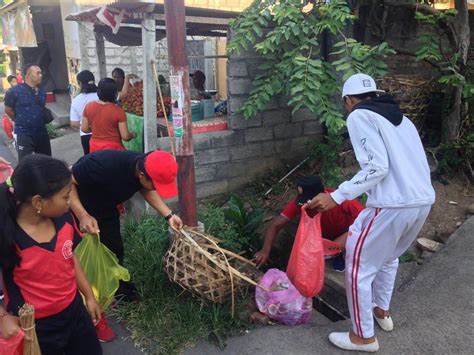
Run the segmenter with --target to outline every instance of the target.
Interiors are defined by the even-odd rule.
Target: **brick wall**
[[[249,182],[258,175],[272,168],[283,167],[287,164],[291,165],[302,160],[308,152],[307,144],[322,139],[323,130],[315,115],[305,110],[301,110],[293,115],[280,97],[275,97],[265,109],[250,120],[246,120],[237,112],[249,95],[258,65],[262,60],[255,53],[247,51],[238,55],[229,56],[228,67],[228,109],[229,130],[216,132],[194,135],[195,165],[197,192],[199,198],[227,193],[236,190]],[[169,150],[169,138],[159,138],[159,148]]]

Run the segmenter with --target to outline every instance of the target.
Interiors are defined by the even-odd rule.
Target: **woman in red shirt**
[[[81,130],[86,133],[92,132],[92,136],[90,142],[90,153],[95,151],[108,149],[117,150],[125,150],[121,140],[128,141],[136,137],[135,133],[128,130],[126,114],[123,109],[116,104],[116,100],[118,93],[117,83],[113,79],[105,78],[99,81],[97,93],[99,100],[87,104],[84,109]]]

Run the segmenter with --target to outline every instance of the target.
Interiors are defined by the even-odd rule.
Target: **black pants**
[[[112,213],[106,215],[108,216],[100,217],[96,217],[99,226],[101,242],[106,246],[116,255],[118,259],[120,264],[123,264],[124,252],[123,240],[122,239],[120,227],[120,217],[117,210]]]
[[[33,136],[29,135],[17,134],[17,145],[18,159],[19,161],[24,157],[30,154],[35,153],[43,154],[51,156],[51,146],[49,136],[46,134]]]
[[[102,355],[102,349],[97,336],[96,331],[90,316],[84,306],[82,299],[78,293],[72,303],[64,310],[58,314],[40,319],[36,320],[36,329],[42,355]]]
[[[84,155],[85,155],[89,154],[90,150],[90,147],[89,142],[91,138],[92,135],[90,134],[86,135],[82,135],[81,138],[81,144],[83,149]]]

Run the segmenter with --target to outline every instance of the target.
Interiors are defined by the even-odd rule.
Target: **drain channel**
[[[345,289],[338,284],[333,282],[331,284],[330,280],[326,280],[323,288],[317,296],[313,298],[313,308],[322,314],[327,318],[333,322],[344,320],[350,318],[347,302],[346,298]]]
[[[340,311],[334,307],[320,296],[316,296],[313,300],[313,308],[317,310],[320,313],[333,322],[337,322],[348,318]]]

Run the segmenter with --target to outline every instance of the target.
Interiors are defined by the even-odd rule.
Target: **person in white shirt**
[[[355,154],[361,169],[351,180],[343,182],[333,193],[321,193],[308,202],[309,207],[322,211],[326,211],[347,200],[353,199],[364,193],[368,196],[366,207],[359,215],[350,228],[346,244],[346,272],[345,281],[347,298],[353,327],[350,332],[331,333],[328,340],[341,349],[374,352],[380,348],[374,333],[374,319],[384,331],[392,331],[393,323],[389,310],[398,264],[398,259],[413,242],[421,229],[435,200],[435,194],[431,182],[429,167],[419,135],[414,125],[401,111],[399,106],[390,95],[379,95],[374,79],[365,74],[355,74],[344,83],[342,94],[346,110],[350,113],[347,119],[347,127]]]
[[[95,84],[95,78],[92,72],[84,70],[77,74],[77,80],[80,85],[80,93],[72,100],[70,114],[70,123],[71,127],[79,129],[82,147],[83,147],[84,155],[89,154],[89,142],[91,137],[91,133],[86,133],[80,130],[84,108],[90,102],[98,100],[97,91],[97,87]]]

